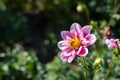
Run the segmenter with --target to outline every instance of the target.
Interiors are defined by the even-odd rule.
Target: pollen
[[[70,47],[73,49],[78,49],[81,45],[81,43],[79,39],[77,38],[73,38],[75,39],[71,39],[70,42]]]

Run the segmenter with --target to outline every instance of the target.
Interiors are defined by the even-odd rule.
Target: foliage
[[[39,77],[41,77],[37,75],[41,74],[42,75],[44,71],[43,72],[42,67],[40,63],[39,63],[37,58],[34,52],[32,51],[24,51],[17,48],[14,49],[10,51],[9,49],[6,53],[0,53],[0,79],[3,80],[24,80],[22,79],[27,80],[36,80],[38,76]]]

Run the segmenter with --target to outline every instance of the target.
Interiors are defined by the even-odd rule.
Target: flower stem
[[[115,59],[113,54],[112,59],[109,65],[109,69],[108,69],[106,74],[104,80],[108,80],[107,79],[112,69],[113,64],[115,60]]]
[[[93,77],[93,80],[97,80],[94,78],[96,78],[97,72],[96,70]]]
[[[84,57],[82,57],[81,60],[83,64],[83,65],[85,68],[85,74],[86,72],[85,76],[86,80],[88,80],[88,72],[86,62]]]

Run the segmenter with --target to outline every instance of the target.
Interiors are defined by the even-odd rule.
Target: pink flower
[[[106,39],[105,42],[109,49],[110,48],[111,49],[120,48],[120,43],[118,39]]]
[[[61,53],[61,55],[60,56],[63,61],[68,61],[66,62],[70,63],[74,60],[76,56],[86,56],[88,54],[88,50],[87,47],[92,45],[94,44],[96,40],[96,36],[94,34],[90,34],[90,26],[85,26],[81,28],[81,26],[77,23],[73,23],[70,28],[70,31],[63,31],[61,32],[61,36],[63,40],[58,42],[58,48],[62,50]]]

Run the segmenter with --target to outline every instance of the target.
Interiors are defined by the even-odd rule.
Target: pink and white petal
[[[80,30],[81,26],[77,23],[73,23],[70,28],[70,32],[72,30],[74,30],[78,33],[80,33]]]
[[[80,31],[77,35],[77,37],[81,40],[84,36],[83,32],[80,30]]]
[[[66,51],[64,54],[64,56],[72,56],[70,55],[75,54],[75,50],[69,50],[71,51]]]
[[[73,29],[74,30],[70,30],[70,32],[73,36],[74,39],[77,35],[77,32]]]
[[[88,53],[88,49],[85,47],[80,47],[77,53],[78,56],[86,56]]]
[[[64,51],[62,51],[60,55],[61,60],[63,61],[67,61],[68,59],[68,57],[64,55]]]
[[[59,41],[57,45],[59,49],[64,50],[68,49],[69,48],[68,43],[67,41],[63,40],[64,41]]]
[[[70,63],[75,59],[76,55],[77,54],[73,53],[71,54],[73,55],[69,56],[68,61],[68,63]]]
[[[81,30],[84,34],[84,36],[88,35],[90,32],[91,31],[90,26],[87,25],[83,27],[82,26]]]
[[[79,33],[75,31],[77,30],[74,29],[69,32],[72,34],[73,34],[73,38],[78,37],[76,38],[82,39],[84,36],[82,31],[80,29]]]
[[[111,44],[108,44],[108,48],[113,49],[117,47],[117,45],[113,43],[109,43]]]
[[[90,42],[85,46],[89,46],[94,44],[97,39],[95,35],[93,34],[89,34],[84,37]]]
[[[77,52],[76,50],[76,53],[78,56],[82,48],[82,45],[78,50]]]
[[[86,38],[82,38],[81,41],[82,46],[86,46],[89,42]]]
[[[72,34],[68,31],[62,31],[61,34],[62,39],[66,40],[70,40],[72,38]]]

